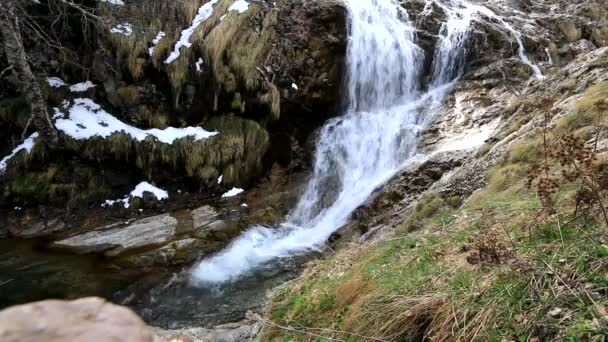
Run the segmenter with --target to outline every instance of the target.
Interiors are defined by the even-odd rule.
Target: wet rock
[[[144,267],[161,266],[180,265],[190,263],[202,256],[205,250],[203,241],[192,238],[181,239],[157,249],[143,253],[127,256],[114,261],[114,263],[123,267]]]
[[[157,329],[156,333],[166,341],[185,342],[243,342],[254,341],[259,334],[262,328],[263,322],[260,316],[249,312],[246,319],[240,322],[224,324],[210,328],[194,328],[178,330],[165,330]]]
[[[582,39],[578,41],[564,46],[559,49],[558,52],[560,59],[571,60],[577,56],[591,52],[597,48],[590,40]]]
[[[52,342],[75,341],[118,342],[153,342],[158,340],[151,328],[147,326],[137,315],[127,308],[112,304],[100,298],[92,297],[71,301],[50,300],[12,307],[0,312],[0,340],[7,342],[32,342],[37,341]]]
[[[383,234],[385,229],[401,223],[409,213],[419,196],[439,181],[450,171],[459,167],[471,154],[470,150],[435,153],[426,160],[412,164],[375,193],[366,203],[358,208],[352,215],[352,222],[341,228],[337,232],[341,237],[336,243],[332,244],[332,248],[340,248],[353,241],[370,241]]]
[[[12,232],[15,236],[25,238],[39,238],[51,236],[67,229],[67,227],[64,221],[57,219],[52,219],[48,221],[40,221],[36,222],[22,230],[13,230]]]
[[[108,256],[116,256],[127,251],[139,248],[151,247],[164,244],[171,240],[175,234],[178,221],[173,217],[167,214],[145,218],[137,221],[130,225],[125,227],[106,230],[97,230],[83,234],[77,235],[51,244],[51,248],[65,249],[79,254],[92,253],[103,253]]]
[[[191,212],[193,223],[193,236],[197,238],[204,239],[226,235],[238,230],[239,223],[238,222],[238,218],[231,218],[223,219],[221,215],[212,207],[207,205],[196,209]]]

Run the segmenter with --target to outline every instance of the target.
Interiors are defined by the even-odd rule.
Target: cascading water
[[[415,43],[415,30],[406,13],[395,0],[346,0],[349,11],[348,79],[347,110],[344,116],[331,120],[322,128],[316,150],[314,172],[303,195],[284,223],[276,228],[252,227],[222,252],[203,261],[193,271],[193,281],[199,284],[212,284],[233,281],[245,274],[276,259],[319,249],[334,231],[347,223],[349,216],[380,186],[402,169],[416,154],[418,133],[431,119],[454,79],[461,75],[464,62],[464,50],[474,10],[450,10],[441,32],[434,58],[434,63],[429,90],[423,93],[419,91],[420,72],[423,68],[424,53]]]

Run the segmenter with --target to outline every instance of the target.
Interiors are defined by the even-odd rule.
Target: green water
[[[45,299],[68,299],[94,295],[106,297],[110,297],[113,292],[126,284],[130,281],[131,275],[98,266],[100,264],[95,257],[69,254],[52,253],[45,250],[42,242],[18,240],[14,239],[2,239],[0,243],[0,308],[22,303]]]

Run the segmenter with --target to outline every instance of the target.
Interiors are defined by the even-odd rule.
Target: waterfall
[[[347,56],[347,76],[346,111],[343,116],[330,120],[322,129],[317,143],[314,170],[300,201],[288,216],[286,222],[275,228],[256,226],[249,229],[221,252],[201,262],[193,271],[193,282],[200,284],[213,284],[233,281],[253,270],[281,258],[320,249],[334,231],[347,223],[350,216],[376,189],[392,177],[416,156],[419,132],[430,122],[454,80],[462,73],[467,38],[474,10],[462,11],[462,5],[448,12],[448,19],[441,30],[435,53],[429,90],[425,92],[419,90],[424,53],[415,43],[415,29],[407,14],[395,0],[346,0],[349,12],[349,38]]]

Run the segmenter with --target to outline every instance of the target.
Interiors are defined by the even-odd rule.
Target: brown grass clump
[[[362,274],[358,273],[339,285],[336,292],[336,304],[340,307],[353,304],[363,297],[372,290],[372,286],[370,282],[364,278]]]
[[[478,311],[469,311],[464,303],[455,303],[445,295],[439,294],[425,294],[414,296],[382,296],[370,298],[357,310],[349,310],[349,314],[345,319],[351,329],[362,337],[373,332],[373,336],[368,336],[361,340],[400,341],[419,341],[423,340],[442,341],[485,341],[488,337],[486,332],[489,323],[494,316],[494,308],[490,305]]]

